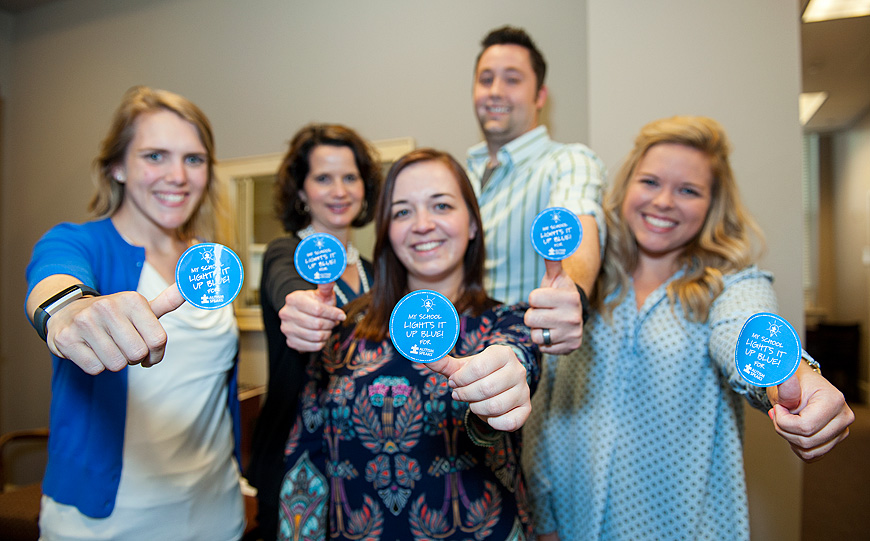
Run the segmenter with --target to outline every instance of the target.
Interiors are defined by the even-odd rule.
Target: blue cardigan
[[[59,503],[75,506],[85,515],[95,518],[107,518],[113,511],[121,475],[128,385],[127,370],[116,372],[105,371],[95,376],[87,374],[72,362],[52,355],[53,371],[51,386],[50,429],[47,466],[43,482],[43,492]],[[145,259],[145,248],[130,245],[118,233],[109,218],[82,224],[61,223],[47,232],[34,248],[32,259],[27,268],[28,296],[34,285],[51,275],[66,274],[74,276],[104,294],[136,290]],[[228,404],[233,420],[237,459],[240,464],[240,414],[237,386],[238,357],[232,370],[228,375]]]

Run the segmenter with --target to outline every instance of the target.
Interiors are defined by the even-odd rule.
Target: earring
[[[126,180],[125,176],[122,172],[116,171],[114,175],[114,178],[117,182],[122,183]]]
[[[309,213],[310,209],[307,203],[303,203],[301,199],[296,199],[294,205],[295,210],[300,214],[304,215]],[[303,205],[300,207],[300,203]]]

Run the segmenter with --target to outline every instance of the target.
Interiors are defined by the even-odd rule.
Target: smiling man
[[[577,305],[594,284],[600,265],[605,231],[603,213],[600,205],[602,185],[605,175],[603,162],[588,147],[578,144],[563,144],[552,141],[539,119],[549,91],[545,85],[546,62],[530,37],[521,29],[508,26],[491,31],[482,41],[482,50],[477,59],[473,92],[474,107],[485,140],[469,149],[468,172],[478,196],[485,231],[487,286],[490,296],[507,303],[529,300],[532,307],[526,317],[534,342],[542,344],[544,353],[566,353],[579,346],[582,324],[572,327],[568,321],[554,319],[566,314],[565,306],[573,302]],[[556,264],[546,264],[533,249],[529,236],[531,222],[541,210],[553,206],[564,207],[577,214],[583,227],[583,240],[578,250],[562,263],[563,270]],[[570,285],[571,281],[583,289],[582,295]]]

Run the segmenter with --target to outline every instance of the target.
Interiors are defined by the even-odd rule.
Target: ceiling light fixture
[[[837,19],[866,16],[870,15],[870,0],[810,0],[803,14],[802,19],[804,23],[816,22]]]
[[[799,97],[799,116],[801,126],[806,125],[809,121],[828,98],[827,92],[808,92],[806,93],[801,93]]]

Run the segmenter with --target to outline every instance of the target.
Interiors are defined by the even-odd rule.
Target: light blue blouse
[[[748,385],[736,371],[734,355],[738,334],[748,316],[758,312],[776,312],[776,302],[771,275],[752,267],[725,277],[725,289],[713,303],[706,324],[687,320],[680,304],[670,304],[665,289],[678,273],[650,295],[638,311],[633,287],[614,311],[611,325],[596,313],[585,328],[583,346],[571,356],[549,357],[533,402],[532,416],[525,426],[525,446],[523,458],[538,534],[558,530],[561,539],[749,539],[749,521],[742,453],[743,399],[762,411],[770,408],[764,389]]]

